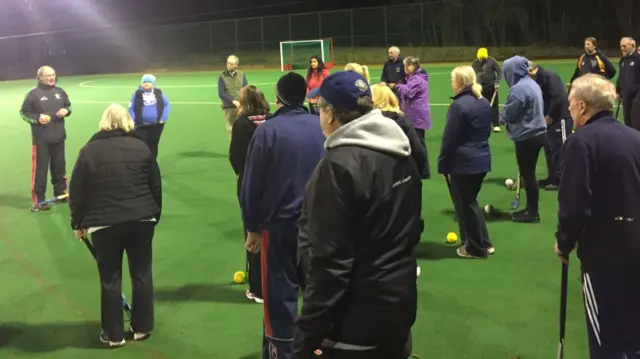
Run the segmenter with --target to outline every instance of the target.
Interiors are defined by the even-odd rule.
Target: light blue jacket
[[[527,58],[519,56],[515,56],[503,62],[503,74],[509,88],[509,92],[502,112],[500,116],[502,121],[507,124],[507,132],[511,140],[516,141],[523,141],[527,139],[546,132],[547,126],[544,117],[544,103],[541,89],[537,83],[529,77],[528,69],[529,67],[529,62]]]

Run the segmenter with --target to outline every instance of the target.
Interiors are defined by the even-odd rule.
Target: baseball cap
[[[333,107],[343,109],[354,109],[358,107],[357,103],[358,99],[364,96],[372,96],[369,84],[363,76],[353,71],[341,71],[332,74],[324,79],[320,87],[310,91],[306,97],[311,98],[320,96]]]

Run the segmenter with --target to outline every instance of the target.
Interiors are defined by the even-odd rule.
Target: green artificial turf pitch
[[[154,275],[156,294],[156,329],[150,341],[130,344],[112,353],[98,343],[100,309],[97,267],[83,244],[75,239],[70,228],[68,205],[57,205],[50,212],[30,213],[30,128],[17,115],[24,95],[34,84],[34,80],[0,83],[0,134],[2,181],[0,192],[0,358],[143,358],[147,359],[178,358],[258,359],[261,349],[262,307],[245,299],[243,286],[230,284],[234,272],[245,268],[241,219],[235,193],[236,180],[228,161],[228,140],[217,93],[217,73],[158,73],[158,86],[166,92],[172,104],[172,112],[161,141],[159,159],[163,177],[164,197],[163,219],[154,238]],[[506,359],[518,356],[529,359],[553,358],[557,349],[561,265],[553,252],[556,217],[556,192],[541,192],[541,224],[489,223],[489,231],[497,252],[487,260],[456,259],[455,246],[445,244],[446,233],[458,231],[445,181],[436,175],[423,183],[425,230],[417,251],[422,272],[419,280],[419,313],[414,329],[414,352],[422,359]],[[59,84],[70,94],[74,113],[67,121],[67,170],[70,175],[77,153],[97,128],[103,110],[112,102],[127,104],[141,77],[137,75],[59,77]],[[493,170],[488,176],[479,197],[481,206],[490,203],[499,208],[508,209],[515,193],[505,190],[504,179],[516,176],[517,170],[512,143],[503,132],[492,135]],[[453,65],[428,66],[433,126],[427,139],[432,170],[435,174],[441,135],[450,98],[449,75]],[[586,335],[577,261],[570,271],[566,358],[586,357]],[[275,102],[274,87],[281,71],[247,70],[249,82],[260,87],[271,102]],[[567,80],[573,71],[573,62],[547,63]],[[539,179],[546,177],[546,163],[541,155],[538,168]],[[503,82],[499,100],[506,99],[507,87]],[[371,69],[374,81],[379,78],[379,69]],[[129,280],[124,280],[124,291],[129,295]]]

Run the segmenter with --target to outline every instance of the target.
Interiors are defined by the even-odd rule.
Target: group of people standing
[[[71,102],[67,93],[58,86],[55,70],[48,65],[37,70],[37,86],[28,93],[21,107],[20,115],[32,128],[32,212],[48,211],[53,203],[69,202],[72,228],[77,239],[87,242],[95,255],[101,284],[101,305],[102,329],[98,339],[111,347],[120,347],[126,344],[126,335],[137,342],[149,338],[154,327],[154,310],[152,264],[152,240],[162,212],[162,195],[160,171],[157,162],[158,144],[170,111],[170,104],[166,94],[156,87],[156,78],[150,74],[144,75],[130,102],[129,109],[117,104],[110,105],[103,113],[98,125],[98,130],[80,150],[67,186],[65,152],[66,132],[65,123],[71,115]],[[133,290],[130,330],[125,332],[122,312],[123,302],[121,291],[123,255],[126,251]],[[55,197],[51,201],[45,198],[47,173],[50,168]]]
[[[231,127],[230,161],[238,180],[238,195],[246,236],[245,244],[249,268],[247,297],[264,305],[264,329],[263,358],[312,358],[320,353],[329,358],[353,358],[355,354],[383,358],[405,358],[411,354],[411,328],[415,320],[417,300],[416,275],[417,262],[412,252],[422,233],[421,202],[422,180],[430,177],[424,132],[430,128],[427,77],[417,58],[401,59],[395,82],[388,80],[371,86],[367,67],[348,63],[349,70],[328,74],[320,58],[313,56],[306,77],[292,72],[281,77],[276,84],[276,110],[272,111],[261,90],[250,84],[239,89],[237,118]],[[304,290],[302,310],[298,316],[298,291]]]

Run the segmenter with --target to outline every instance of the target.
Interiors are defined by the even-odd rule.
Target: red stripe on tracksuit
[[[273,337],[273,332],[269,312],[269,299],[267,287],[268,262],[269,240],[269,232],[265,230],[262,233],[261,247],[260,251],[261,255],[261,271],[262,275],[261,277],[263,300],[264,321],[265,329],[266,336]]]
[[[34,204],[37,204],[38,202],[37,196],[35,192],[35,181],[36,177],[37,159],[37,147],[36,145],[32,145],[32,156],[31,177],[31,184],[32,196],[32,200]]]

